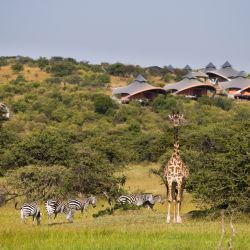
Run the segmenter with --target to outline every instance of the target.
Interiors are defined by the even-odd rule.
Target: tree
[[[102,114],[106,114],[108,111],[113,109],[117,107],[117,106],[112,99],[108,96],[104,94],[98,94],[93,97],[94,106],[95,108],[95,112]]]
[[[17,62],[18,63],[13,64],[11,67],[12,70],[17,73],[21,71],[23,71],[24,67],[23,66],[21,63]]]
[[[0,167],[1,165],[3,169],[7,169],[24,166],[35,164],[44,165],[56,165],[69,166],[73,157],[74,159],[74,151],[72,146],[68,143],[67,139],[60,134],[56,132],[48,131],[42,131],[40,132],[36,132],[31,135],[27,137],[23,140],[9,147],[4,153],[1,158]]]
[[[73,63],[66,61],[55,61],[50,65],[49,72],[51,72],[54,76],[59,77],[67,76],[72,74],[73,73],[75,69],[75,65]]]
[[[6,180],[9,190],[16,193],[16,196],[25,196],[27,200],[33,201],[41,199],[46,200],[50,198],[62,198],[71,191],[72,174],[70,170],[65,167],[56,165],[52,166],[42,166],[44,165],[37,166],[31,165],[8,171],[6,175]]]
[[[231,129],[229,125],[227,128],[218,126],[210,130],[203,134],[201,134],[191,140],[194,144],[196,151],[187,151],[185,155],[186,160],[191,168],[191,176],[187,187],[188,191],[193,193],[194,197],[204,205],[205,203],[207,207],[216,208],[225,208],[248,212],[250,212],[250,194],[249,190],[250,176],[250,157],[249,153],[250,147],[249,122]]]
[[[39,59],[37,61],[38,67],[41,69],[45,69],[47,65],[48,67],[49,63],[49,62],[47,58],[43,57],[39,57]]]

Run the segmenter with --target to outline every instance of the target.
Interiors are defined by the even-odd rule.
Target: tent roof
[[[218,84],[220,85],[222,89],[226,90],[227,89],[233,88],[240,89],[245,89],[249,87],[250,87],[250,79],[247,78],[246,73],[247,72],[241,71],[235,78],[230,81],[221,83]]]
[[[222,66],[222,68],[229,68],[227,67],[232,68],[232,66],[227,60]]]
[[[162,88],[156,87],[151,85],[147,83],[144,77],[140,75],[138,75],[132,83],[127,86],[123,87],[114,88],[113,91],[113,95],[122,94],[135,95],[133,94],[138,93],[150,90],[165,90]]]
[[[195,71],[193,72],[196,77],[208,78],[208,75],[205,73],[201,71]]]
[[[216,69],[216,66],[211,62],[204,68],[209,69]]]
[[[168,68],[167,69],[172,72],[173,71],[176,69],[171,65],[170,65],[166,67]]]
[[[193,69],[188,65],[187,65],[182,69],[190,71],[191,70]]]
[[[186,89],[193,88],[193,87],[206,86],[213,88],[215,87],[211,84],[200,82],[195,76],[193,72],[189,72],[185,77],[184,75],[184,79],[179,82],[173,84],[169,84],[165,85],[164,89],[167,91],[173,90],[177,91],[174,93],[178,93]]]

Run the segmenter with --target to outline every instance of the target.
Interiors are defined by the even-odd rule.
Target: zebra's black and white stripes
[[[142,205],[147,202],[153,204],[154,202],[153,198],[153,194],[149,193],[142,193],[144,194],[139,194],[121,195],[117,200],[117,202],[123,205],[126,204],[137,206],[142,206]]]
[[[90,195],[90,196],[86,198],[81,201],[76,199],[70,199],[68,202],[69,207],[74,210],[81,210],[82,214],[84,212],[82,211],[87,211],[87,209],[90,204],[94,207],[96,207],[96,197],[92,195]]]
[[[38,225],[40,224],[41,218],[41,214],[40,210],[38,206],[35,202],[31,203],[24,203],[19,209],[17,206],[18,203],[15,203],[15,208],[18,210],[20,210],[21,222],[27,223],[26,222],[29,216],[32,216],[33,224],[36,218],[36,220]]]
[[[74,210],[71,209],[68,205],[56,200],[48,200],[47,202],[46,200],[45,206],[48,216],[49,222],[49,224],[53,214],[54,214],[54,221],[56,218],[58,213],[60,213],[60,217],[62,217],[63,212],[66,216],[66,218],[69,222],[73,222],[73,218]]]
[[[162,195],[154,195],[153,198],[153,203],[151,202],[146,201],[143,205],[143,206],[147,208],[151,208],[153,210],[155,204],[158,203],[164,204],[165,200],[166,199],[163,199]]]

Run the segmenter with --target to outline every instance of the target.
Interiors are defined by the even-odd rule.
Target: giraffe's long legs
[[[177,204],[177,213],[176,222],[178,223],[182,223],[182,220],[180,216],[180,201],[178,201]]]
[[[180,216],[180,206],[183,189],[182,188],[182,184],[183,183],[179,182],[177,184],[177,191],[178,189],[177,198],[177,213],[176,222],[178,223],[182,223],[182,220]]]
[[[173,218],[173,223],[176,223],[176,202],[174,199],[174,205]]]
[[[171,205],[171,201],[168,201],[168,207],[167,214],[166,223],[170,223],[170,219],[171,219],[170,215]]]

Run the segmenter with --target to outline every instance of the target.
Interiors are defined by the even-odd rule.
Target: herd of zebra
[[[93,195],[90,196],[82,200],[74,199],[70,199],[67,203],[56,200],[51,199],[46,201],[45,204],[46,211],[48,215],[48,222],[50,225],[53,214],[55,219],[59,213],[62,221],[62,215],[65,214],[66,216],[66,220],[71,223],[73,222],[73,217],[75,212],[80,210],[83,214],[83,211],[87,211],[88,206],[92,204],[92,207],[96,207],[97,198]],[[126,205],[124,204],[132,205],[140,207],[141,206],[153,209],[154,205],[157,203],[161,203],[163,204],[165,200],[163,199],[161,195],[154,195],[150,193],[141,193],[143,194],[138,194],[122,195],[116,200],[117,204]],[[27,223],[26,222],[29,216],[31,216],[34,224],[36,220],[38,226],[41,221],[41,211],[37,203],[35,202],[28,203],[24,203],[21,207],[18,207],[18,203],[16,201],[15,205],[15,209],[20,210],[21,222]]]

